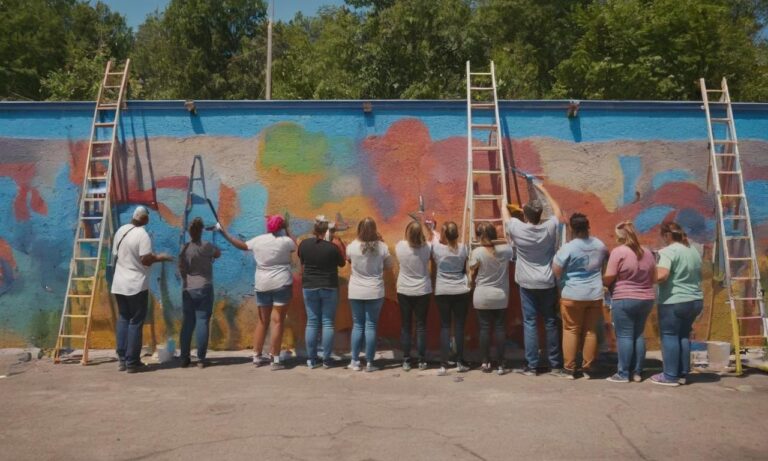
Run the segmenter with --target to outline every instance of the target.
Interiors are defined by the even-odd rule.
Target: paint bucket
[[[727,342],[717,341],[707,341],[708,368],[715,370],[726,370],[730,364],[730,358],[731,344]]]

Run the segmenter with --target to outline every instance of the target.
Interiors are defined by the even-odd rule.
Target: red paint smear
[[[507,158],[513,158],[515,166],[517,169],[525,173],[537,175],[543,172],[539,154],[533,142],[526,140],[513,140],[510,142],[509,138],[504,138],[504,147]]]
[[[79,187],[82,185],[84,179],[89,143],[86,141],[80,141],[76,142],[69,143],[70,155],[70,168],[69,177],[71,182]]]
[[[219,195],[219,200],[217,213],[221,224],[227,228],[234,218],[239,214],[239,207],[236,190],[232,187],[226,185],[222,183],[220,186]]]
[[[38,190],[34,188],[30,190],[30,206],[32,210],[39,214],[43,215],[47,215],[48,210],[46,203],[40,195]]]
[[[189,179],[187,176],[173,176],[160,179],[156,182],[156,188],[177,189],[183,190],[187,190],[188,187]]]
[[[13,255],[12,249],[8,242],[1,238],[0,239],[0,259],[1,259],[9,263],[12,269],[16,270],[16,263],[15,259]]]
[[[31,182],[36,173],[36,167],[34,163],[8,163],[6,164],[0,164],[0,176],[10,177],[14,180],[18,187],[17,194],[14,199],[14,212],[15,218],[19,221],[25,221],[29,219],[30,215],[29,207],[27,205],[27,197],[31,195],[31,206],[34,211],[40,214],[47,214],[47,206],[36,188],[31,186]]]

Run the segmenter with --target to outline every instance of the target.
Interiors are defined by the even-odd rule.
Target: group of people
[[[479,326],[480,370],[505,374],[506,316],[510,293],[509,264],[515,260],[515,280],[520,288],[524,333],[525,365],[517,372],[533,377],[548,368],[551,375],[568,378],[589,377],[595,366],[603,304],[609,298],[618,349],[618,371],[607,379],[612,382],[641,382],[645,355],[644,328],[654,303],[658,308],[664,371],[649,378],[653,383],[671,386],[683,385],[689,372],[690,332],[703,306],[700,254],[688,244],[685,232],[675,223],[662,223],[661,235],[667,245],[656,253],[640,245],[634,226],[626,220],[615,227],[617,245],[610,254],[605,244],[591,235],[588,217],[576,212],[568,221],[573,239],[557,250],[558,229],[564,217],[549,196],[543,191],[554,208],[552,217],[542,220],[543,208],[539,199],[528,202],[519,215],[504,222],[502,237],[493,222],[480,222],[475,229],[477,243],[470,248],[460,242],[459,227],[451,220],[442,223],[438,232],[435,220],[412,220],[391,255],[372,217],[359,221],[355,240],[346,245],[334,231],[334,224],[321,215],[315,218],[312,235],[297,244],[284,217],[276,215],[266,218],[266,233],[244,242],[217,224],[215,228],[236,248],[251,252],[256,263],[255,288],[259,319],[254,335],[254,365],[283,369],[280,352],[287,308],[293,293],[292,255],[297,252],[301,267],[302,289],[307,318],[305,335],[308,368],[331,367],[336,314],[339,298],[339,268],[351,264],[348,293],[352,317],[350,370],[374,372],[378,321],[385,297],[384,273],[399,263],[396,287],[401,320],[402,369],[428,368],[426,322],[432,294],[440,316],[440,375],[453,365],[458,372],[470,371],[465,358],[465,322],[471,305],[476,310]],[[117,349],[121,370],[134,372],[140,367],[141,327],[147,310],[147,269],[155,262],[172,260],[168,254],[153,255],[149,238],[143,227],[149,220],[146,208],[137,207],[132,223],[121,227],[115,235],[113,253],[118,257],[112,289],[118,302]],[[178,265],[183,281],[183,320],[180,338],[181,367],[189,367],[191,336],[196,329],[197,367],[205,367],[209,324],[213,306],[212,263],[222,252],[214,245],[202,240],[203,222],[197,217],[189,227],[190,240],[180,252]],[[547,367],[540,362],[537,320],[543,318],[546,334]],[[270,331],[269,354],[263,352],[267,327]],[[318,356],[318,337],[322,337],[322,357]],[[491,356],[491,339],[495,344],[495,354]]]

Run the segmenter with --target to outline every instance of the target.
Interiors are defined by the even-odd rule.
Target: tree
[[[699,76],[715,82],[727,76],[732,94],[737,99],[748,81],[756,77],[757,52],[753,39],[755,18],[736,15],[729,2],[706,0],[605,0],[577,10],[575,20],[580,36],[570,57],[560,62],[554,73],[557,80],[553,92],[553,96],[595,99],[699,99],[697,88]]]
[[[240,99],[244,98],[257,99],[263,94],[264,46],[266,5],[262,0],[172,0],[164,12],[150,16],[139,28],[133,53],[135,63],[136,95],[146,98]]]

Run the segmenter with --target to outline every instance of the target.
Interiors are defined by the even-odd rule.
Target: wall
[[[119,214],[124,224],[136,204],[146,204],[153,210],[149,227],[155,250],[177,254],[189,172],[195,154],[203,157],[208,196],[217,204],[222,225],[248,239],[264,231],[264,214],[289,212],[295,233],[306,234],[316,214],[335,216],[352,226],[364,216],[374,216],[390,246],[400,239],[410,212],[417,211],[419,194],[439,220],[461,220],[466,176],[466,105],[461,101],[374,101],[372,113],[363,113],[362,102],[197,102],[198,116],[188,114],[180,101],[158,102],[135,101],[124,114],[119,134],[124,147],[120,155]],[[590,216],[594,233],[612,246],[611,228],[621,219],[634,219],[645,242],[658,247],[658,224],[667,217],[679,220],[695,242],[708,246],[714,237],[713,201],[705,186],[708,161],[704,115],[697,103],[583,102],[578,119],[566,118],[566,102],[502,102],[503,133],[520,170],[539,175],[565,212],[583,211]],[[66,283],[93,107],[86,103],[0,103],[0,345],[50,344],[54,339]],[[214,235],[224,254],[215,266],[216,304],[213,331],[213,347],[249,347],[255,314],[252,258]],[[748,192],[761,252],[768,244],[768,105],[740,104],[735,109]],[[180,283],[173,264],[153,266],[151,288],[153,310],[147,336],[160,342],[178,332],[180,317]],[[94,322],[94,347],[113,347],[114,308],[107,296],[100,296]],[[396,344],[400,326],[393,281],[388,279],[387,298],[381,321],[381,334]],[[297,282],[285,345],[291,346],[303,336],[304,314]],[[520,339],[519,301],[513,295],[509,329],[511,339]],[[727,313],[716,304],[714,335],[728,337]],[[351,322],[344,287],[337,328],[348,331]],[[196,202],[192,214],[213,222],[208,208]],[[430,315],[431,345],[436,341],[437,314],[434,308]],[[351,230],[341,235],[352,239]]]

